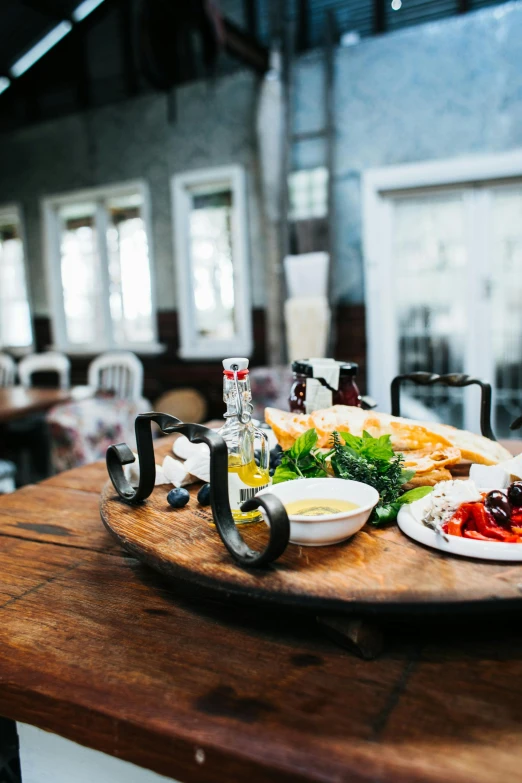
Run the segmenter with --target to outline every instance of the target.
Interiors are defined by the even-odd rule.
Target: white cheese
[[[199,453],[188,458],[184,464],[185,469],[193,476],[205,482],[210,482],[210,457],[209,453],[205,454]]]
[[[441,482],[436,485],[432,493],[427,496],[428,501],[425,507],[422,517],[422,523],[440,532],[442,525],[451,518],[459,506],[463,503],[480,501],[482,497],[474,481],[470,479],[465,481],[458,480]]]
[[[203,454],[209,455],[209,448],[207,444],[203,443],[192,443],[186,436],[182,435],[174,441],[173,448],[174,454],[181,459],[185,460],[193,456]]]
[[[510,482],[510,474],[505,468],[505,462],[501,465],[488,466],[479,464],[472,464],[470,468],[470,478],[475,482],[476,486],[484,490],[499,489],[503,489],[507,488]]]
[[[509,476],[513,476],[518,479],[522,479],[522,453],[510,459],[500,463],[498,467],[501,467]]]
[[[194,476],[187,470],[186,463],[182,463],[168,455],[164,459],[162,469],[164,475],[168,482],[179,488],[180,487],[188,485],[195,481]]]
[[[123,466],[124,476],[132,486],[138,486],[139,482],[140,474],[138,458],[138,454],[134,452],[135,462]],[[170,483],[166,478],[160,465],[156,464],[155,486]]]

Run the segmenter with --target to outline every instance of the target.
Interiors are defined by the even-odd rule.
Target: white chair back
[[[59,388],[65,390],[70,388],[70,362],[67,356],[61,353],[48,351],[44,353],[36,354],[32,354],[24,358],[19,362],[18,371],[21,383],[26,388],[32,387],[32,375],[37,372],[53,372],[57,374],[59,378]]]
[[[131,352],[122,351],[118,352],[108,352],[99,356],[90,363],[88,370],[88,385],[97,390],[113,391],[118,398],[123,399],[137,401],[141,398],[143,390],[143,365],[136,355]]]
[[[0,353],[0,387],[7,387],[15,385],[16,373],[16,363],[9,354]]]

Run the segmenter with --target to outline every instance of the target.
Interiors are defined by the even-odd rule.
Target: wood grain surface
[[[168,576],[185,579],[205,587],[273,602],[331,611],[370,611],[396,609],[425,611],[446,606],[465,608],[481,603],[498,604],[499,600],[515,602],[522,610],[522,564],[482,561],[442,554],[416,543],[402,534],[396,525],[376,528],[368,524],[350,540],[334,546],[318,547],[303,547],[291,544],[277,561],[264,569],[244,569],[236,563],[226,550],[213,524],[210,508],[199,506],[196,496],[200,486],[191,487],[189,504],[180,509],[172,509],[166,501],[166,487],[158,486],[143,505],[131,506],[122,501],[108,480],[102,492],[100,510],[104,523],[126,550]],[[263,523],[241,527],[244,538],[255,549],[262,549],[266,543],[268,527]]]
[[[61,475],[23,491],[25,511],[9,496],[0,497],[0,714],[26,722],[188,783],[231,783],[235,781],[295,781],[399,783],[508,783],[522,781],[522,642],[518,611],[504,616],[496,611],[483,614],[392,621],[384,625],[386,645],[381,659],[367,662],[349,655],[322,634],[310,613],[220,599],[186,582],[168,580],[122,552],[102,526],[95,503],[106,476],[103,465],[96,465]],[[54,526],[75,534],[71,535],[16,528],[17,519],[39,523],[51,501],[55,512]]]
[[[0,389],[0,422],[6,422],[21,418],[33,413],[45,411],[57,404],[68,402],[73,398],[73,390],[65,390],[46,388],[31,388],[27,389],[20,386],[14,386]]]

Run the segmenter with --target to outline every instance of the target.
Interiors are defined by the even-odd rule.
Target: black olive
[[[506,526],[509,525],[511,517],[511,509],[510,504],[505,494],[499,490],[493,490],[487,494],[485,501],[486,508],[498,524]]]
[[[514,481],[509,487],[507,492],[508,498],[512,506],[518,507],[522,506],[522,481]]]

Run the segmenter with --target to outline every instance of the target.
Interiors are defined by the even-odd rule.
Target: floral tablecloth
[[[51,441],[51,465],[56,473],[105,458],[105,454],[109,445],[124,442],[128,444],[131,449],[135,450],[134,420],[138,414],[150,410],[150,404],[146,400],[134,401],[123,400],[112,397],[101,396],[81,401],[58,405],[49,411],[47,418]]]

